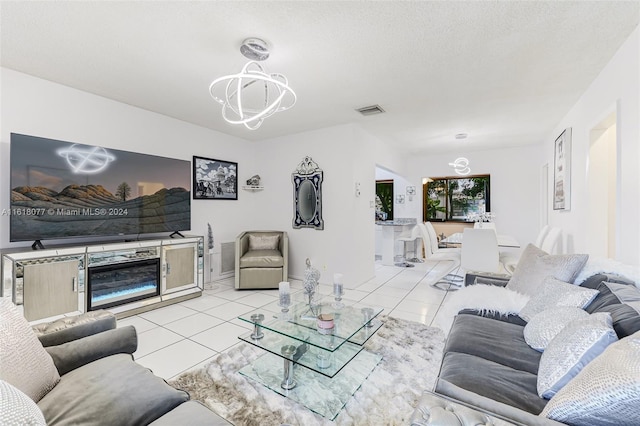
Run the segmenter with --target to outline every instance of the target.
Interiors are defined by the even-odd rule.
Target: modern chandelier
[[[278,112],[287,110],[295,105],[297,98],[295,92],[289,87],[287,78],[283,75],[278,73],[269,74],[259,62],[265,60],[269,57],[269,53],[266,42],[257,38],[250,38],[243,41],[240,51],[244,56],[250,60],[239,73],[221,77],[213,81],[209,88],[211,96],[222,105],[222,117],[231,124],[241,124],[250,130],[257,130],[266,118]]]

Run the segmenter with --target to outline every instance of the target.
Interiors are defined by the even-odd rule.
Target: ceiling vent
[[[370,105],[372,106],[368,106],[356,109],[356,111],[360,113],[364,116],[367,116],[379,114],[386,112],[378,105]]]

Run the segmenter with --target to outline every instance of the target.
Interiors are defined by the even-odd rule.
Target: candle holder
[[[342,279],[342,274],[336,273],[334,276],[334,282],[333,289],[335,302],[331,305],[336,309],[342,309],[345,305],[341,302],[344,291]]]
[[[254,324],[254,330],[250,337],[255,340],[263,339],[264,335],[261,325],[263,320],[265,318],[263,314],[253,314],[252,316],[251,314],[251,319]]]
[[[290,287],[288,282],[281,282],[279,285],[279,305],[281,308],[281,312],[284,314],[288,313],[291,304],[291,300]]]

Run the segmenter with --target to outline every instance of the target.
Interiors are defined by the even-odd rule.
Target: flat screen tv
[[[150,233],[177,232],[191,229],[190,217],[191,165],[189,160],[181,160],[12,133],[10,143],[10,183],[11,187],[10,218],[10,241],[35,241],[76,237],[131,235]]]

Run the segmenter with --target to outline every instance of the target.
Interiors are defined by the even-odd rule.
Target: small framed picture
[[[237,184],[237,174],[238,164],[234,162],[193,156],[193,199],[214,200],[237,200],[238,185]]]

